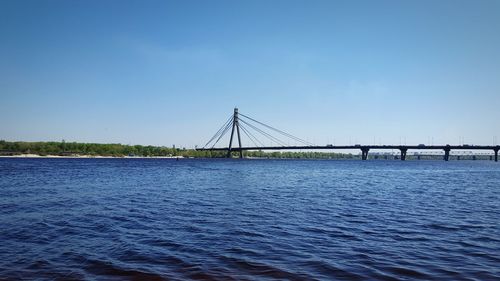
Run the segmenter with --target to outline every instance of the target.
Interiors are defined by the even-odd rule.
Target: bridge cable
[[[256,131],[270,140],[275,143],[281,146],[287,146],[287,143],[278,138],[263,130],[243,120],[239,120],[241,121],[252,128]]]
[[[256,136],[255,138],[255,134],[254,136],[249,129],[245,128],[245,131],[246,129],[248,133],[252,136],[254,140],[260,144],[261,146],[265,146],[265,144],[260,141]]]
[[[263,133],[265,131],[261,130],[258,129],[254,126],[251,127],[255,129],[255,130],[260,131],[260,133],[268,137],[268,138],[272,138],[273,141],[283,146],[287,146],[287,144],[282,140],[277,137],[274,136],[268,133],[267,132]],[[247,125],[251,126],[252,125],[250,123],[246,122]],[[244,122],[246,121],[242,119],[241,121]],[[298,141],[296,140],[292,138],[292,140]],[[259,125],[260,125],[260,123],[256,123]]]
[[[303,144],[311,145],[315,145],[314,144],[307,141],[299,138],[283,131],[263,123],[252,118],[241,113],[239,115],[251,120],[261,125],[266,127],[279,133],[295,140]]]
[[[247,116],[244,117],[248,118],[253,121],[274,131],[279,133],[284,136],[289,138],[304,145],[314,145],[314,144],[299,138],[295,136],[280,130],[265,124],[254,119],[250,118]]]
[[[232,122],[229,122],[221,133],[217,140],[216,141],[212,146],[211,148],[214,148],[215,146],[219,141],[228,131],[232,126],[233,125]]]
[[[233,115],[232,114],[229,118],[215,134],[203,147],[204,148],[210,144],[213,140],[217,138],[217,137],[223,130],[227,125],[228,123],[232,121],[233,117]]]
[[[251,124],[242,119],[239,120],[252,128],[258,132],[265,136],[272,141],[278,144],[279,145],[283,146],[287,146],[287,144],[279,139],[262,130]]]
[[[257,123],[281,134],[285,136],[293,139],[304,144],[311,144],[312,146],[312,143],[306,141],[290,134],[283,131],[275,128],[266,124],[256,120],[250,117],[240,113],[240,115]]]
[[[261,129],[249,123],[244,120],[240,119],[240,121],[247,125],[257,132],[259,133],[266,138],[274,143],[285,147],[286,143],[268,133]]]
[[[203,147],[204,148],[210,144],[213,140],[217,138],[219,134],[220,134],[227,125],[227,124],[232,118],[230,117],[222,126]]]
[[[257,146],[257,144],[255,142],[250,136],[247,132],[245,128],[240,124],[239,126],[240,128],[247,137],[252,141],[255,146]]]
[[[234,118],[235,117],[231,115],[221,128],[220,128],[218,133],[219,137],[222,135],[224,135],[224,132],[227,128],[229,126],[233,123]],[[216,135],[213,139],[215,140],[217,136],[217,134]]]
[[[261,143],[258,139],[253,136],[253,134],[246,129],[243,125],[244,124],[241,124],[239,125],[242,130],[248,137],[253,143],[256,146],[254,147],[259,147],[259,146],[256,142],[256,141],[260,143],[263,147],[265,145]]]

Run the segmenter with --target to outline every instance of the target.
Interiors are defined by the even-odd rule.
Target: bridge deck
[[[499,150],[500,146],[484,145],[424,145],[426,146],[418,145],[353,145],[333,146],[327,145],[325,146],[279,146],[257,147],[232,147],[230,151],[234,151],[263,150],[335,150],[360,149],[362,150],[367,149],[372,150],[379,149],[420,150],[490,150]],[[230,149],[226,147],[224,148],[198,148],[195,150],[204,151],[227,151]]]
[[[257,147],[238,147],[216,148],[202,148],[196,150],[203,151],[227,151],[229,158],[232,151],[239,152],[241,158],[243,158],[242,151],[257,150],[337,150],[346,149],[353,150],[357,149],[361,150],[362,156],[362,160],[368,160],[368,153],[370,150],[395,149],[400,150],[401,154],[400,159],[405,161],[408,150],[444,150],[444,160],[448,162],[451,150],[494,150],[494,160],[498,162],[498,153],[500,149],[500,146],[478,145],[429,145],[431,146],[423,145],[356,145],[336,146],[332,145],[318,146],[310,146],[279,146]]]

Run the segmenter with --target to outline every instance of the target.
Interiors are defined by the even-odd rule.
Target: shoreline
[[[15,155],[0,155],[0,159],[4,158],[45,159],[178,159],[229,159],[227,158],[196,157],[174,156],[113,156],[91,155],[49,155],[27,154],[19,154]],[[257,160],[261,159],[268,160],[324,160],[355,161],[362,160],[359,158],[329,158],[331,159],[323,158],[286,158],[264,157],[244,157],[244,159],[253,160]],[[457,159],[453,161],[493,161],[490,159]],[[407,161],[439,161],[443,159],[407,159]],[[382,158],[378,159],[368,159],[371,161],[402,161],[399,159],[385,159]]]
[[[174,159],[185,158],[187,157],[181,156],[151,156],[147,157],[143,156],[113,156],[91,155],[49,155],[27,154],[19,154],[17,155],[0,155],[0,158],[79,158],[107,158],[111,159],[116,158],[139,159]]]

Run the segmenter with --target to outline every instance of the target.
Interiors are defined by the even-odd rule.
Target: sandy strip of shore
[[[149,157],[129,156],[118,157],[114,156],[102,156],[96,155],[98,156],[88,155],[70,155],[66,156],[56,155],[48,155],[28,154],[21,154],[17,155],[1,155],[0,158],[120,158],[141,159],[148,159],[152,158],[157,159],[167,159],[186,158],[182,156],[153,156]]]

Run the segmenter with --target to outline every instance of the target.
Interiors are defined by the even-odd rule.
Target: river
[[[15,280],[336,280],[500,280],[500,164],[489,161],[369,161],[220,159],[216,160],[180,159],[28,159],[0,158],[0,279]]]

